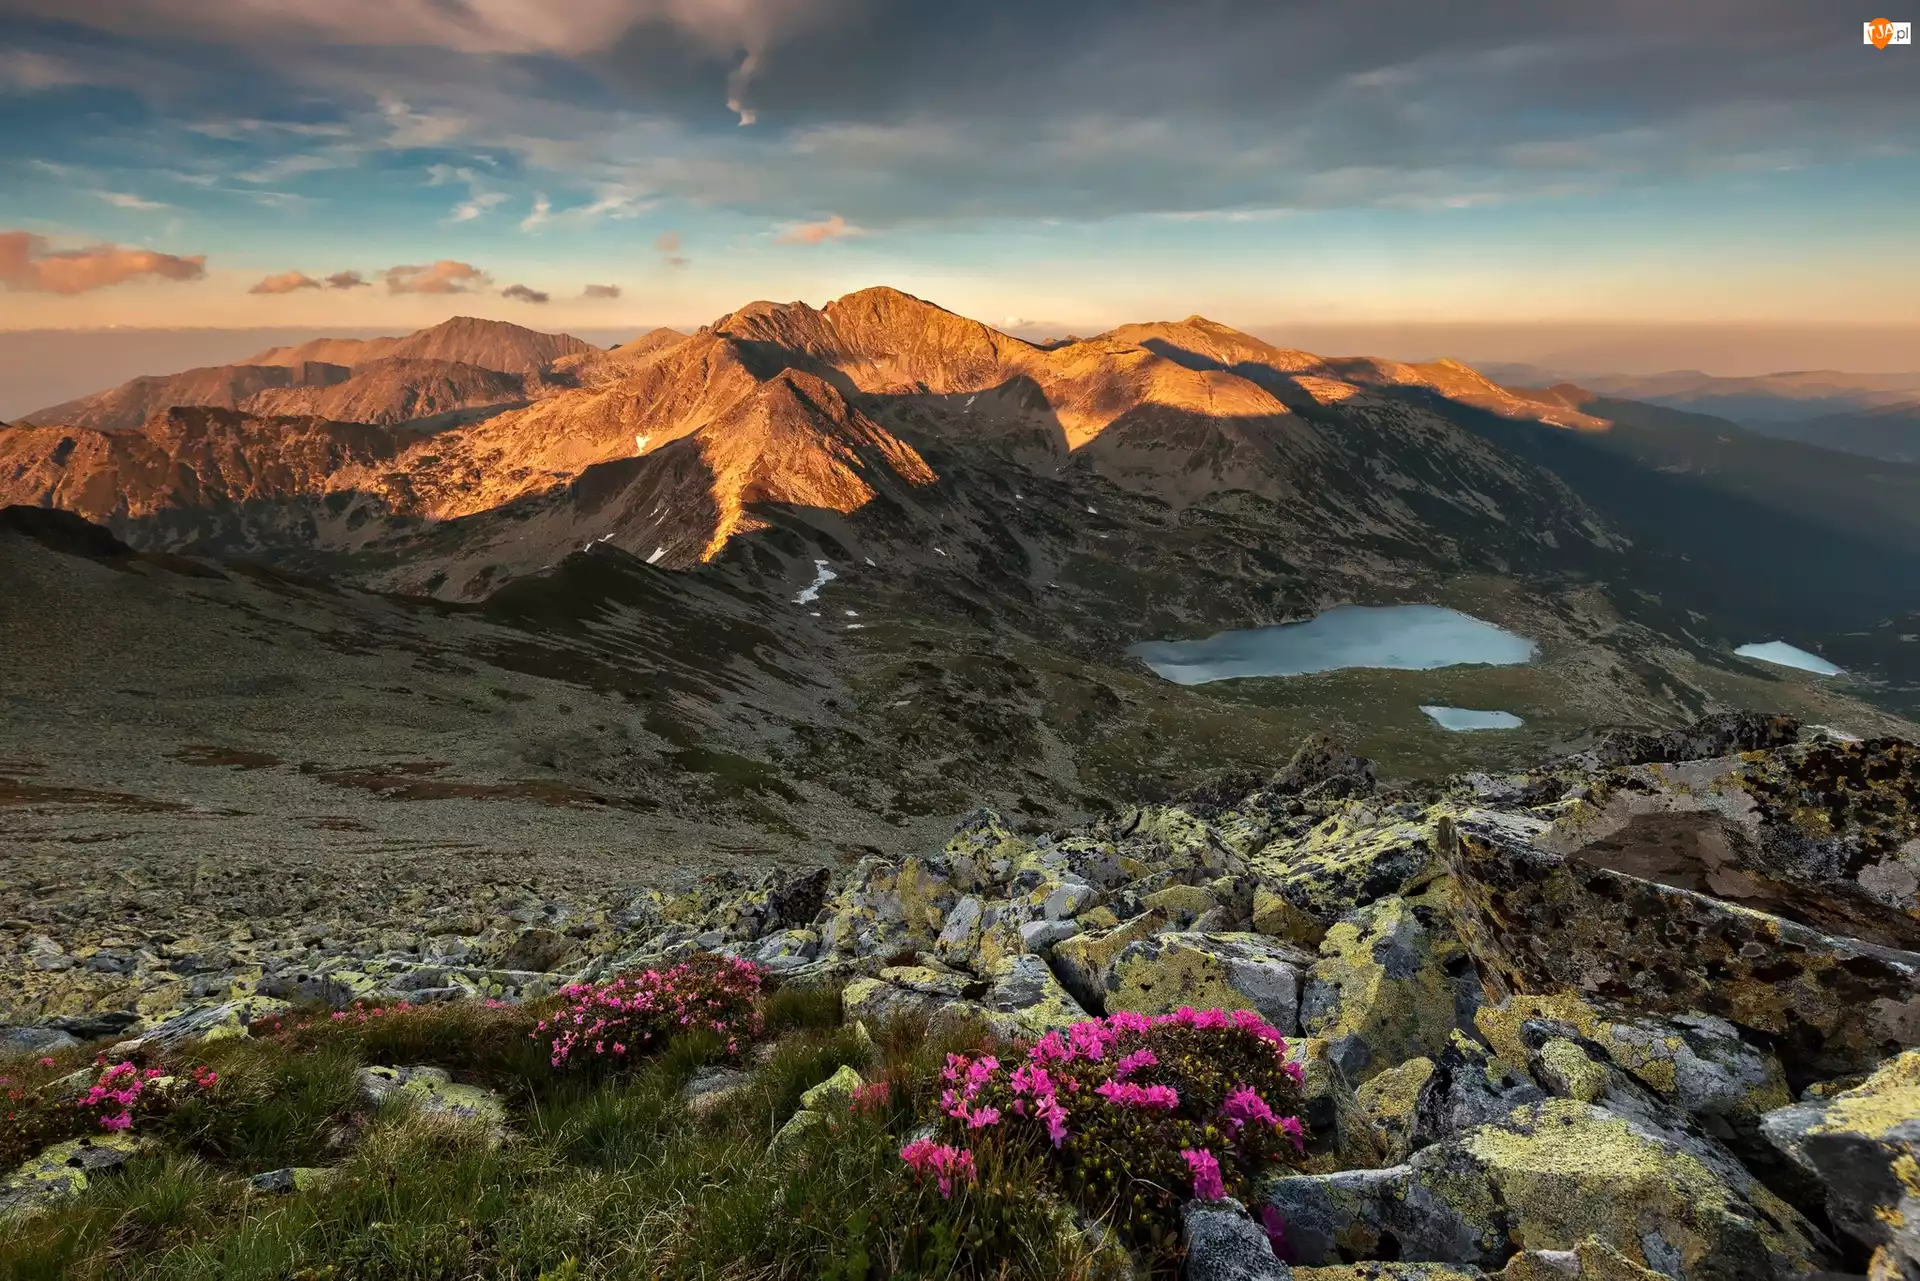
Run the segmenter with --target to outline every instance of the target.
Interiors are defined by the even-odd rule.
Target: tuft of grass
[[[788,984],[775,989],[765,999],[763,1006],[766,1033],[770,1036],[778,1036],[790,1031],[831,1029],[841,1025],[843,984],[830,983],[826,984]]]

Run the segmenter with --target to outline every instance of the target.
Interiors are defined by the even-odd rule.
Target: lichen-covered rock
[[[1779,1150],[1820,1184],[1833,1226],[1865,1250],[1881,1250],[1887,1263],[1920,1275],[1920,1052],[1906,1052],[1883,1066],[1862,1084],[1821,1101],[1796,1104],[1770,1113],[1762,1120],[1762,1131]]]
[[[1592,749],[1576,758],[1591,767],[1624,766],[1716,758],[1792,745],[1799,738],[1800,722],[1788,716],[1745,711],[1714,713],[1683,728],[1665,731],[1611,730]]]
[[[1557,822],[1542,844],[1558,853],[1786,918],[1827,933],[1906,950],[1920,949],[1920,747],[1895,739],[1843,742],[1824,739],[1716,759],[1690,759],[1613,769],[1595,780],[1585,803]]]
[[[1590,1237],[1571,1250],[1524,1250],[1514,1256],[1497,1276],[1498,1281],[1661,1281],[1666,1275],[1638,1264],[1602,1241]]]
[[[1456,1029],[1420,1085],[1409,1145],[1415,1149],[1455,1137],[1510,1115],[1516,1108],[1545,1099],[1547,1094],[1525,1074],[1524,1046],[1519,1049],[1517,1062],[1491,1052]]]
[[[849,1065],[841,1065],[833,1075],[803,1092],[800,1099],[801,1107],[809,1110],[825,1112],[835,1109],[845,1110],[865,1083],[859,1072]]]
[[[1555,1099],[1517,1109],[1508,1118],[1417,1152],[1406,1164],[1381,1170],[1284,1177],[1269,1182],[1266,1199],[1286,1217],[1286,1239],[1300,1263],[1330,1262],[1337,1250],[1351,1257],[1394,1257],[1499,1267],[1520,1241],[1533,1250],[1571,1250],[1593,1237],[1634,1261],[1681,1281],[1744,1281],[1813,1272],[1820,1259],[1805,1220],[1736,1166],[1716,1168],[1634,1121],[1573,1100]]]
[[[1479,1030],[1506,1061],[1523,1064],[1529,1059],[1527,1027],[1552,1029],[1548,1034],[1579,1041],[1599,1052],[1603,1059],[1698,1120],[1707,1132],[1727,1143],[1746,1162],[1757,1169],[1772,1165],[1773,1154],[1758,1131],[1762,1115],[1791,1101],[1782,1065],[1773,1055],[1744,1041],[1728,1021],[1705,1015],[1679,1015],[1669,1019],[1599,1008],[1571,993],[1547,997],[1515,996],[1498,1006],[1483,1007],[1475,1016]]]
[[[1051,953],[1052,968],[1072,996],[1090,1011],[1103,1015],[1107,1012],[1105,1001],[1106,978],[1115,959],[1131,944],[1165,931],[1169,925],[1163,914],[1144,912],[1126,921],[1105,929],[1089,929],[1083,918],[1083,933],[1055,944]]]
[[[1041,1035],[1053,1029],[1063,1029],[1087,1018],[1089,1014],[1065,989],[1042,958],[1034,954],[1003,957],[990,974],[991,985],[980,1002],[988,1014],[1010,1017],[1026,1034]]]
[[[1168,1013],[1182,1007],[1254,1010],[1285,1034],[1297,1029],[1300,978],[1313,958],[1299,949],[1255,933],[1165,933],[1130,942],[1115,955],[1103,976],[1104,1006],[1108,1012],[1123,1010],[1146,1014]]]
[[[1186,1247],[1183,1276],[1186,1281],[1290,1281],[1290,1269],[1276,1257],[1263,1229],[1249,1218],[1243,1205],[1229,1198],[1213,1202],[1188,1201],[1180,1210]]]
[[[1462,985],[1448,967],[1460,954],[1444,916],[1434,916],[1431,906],[1393,895],[1361,909],[1329,930],[1321,945],[1321,959],[1312,966],[1301,1002],[1301,1027],[1307,1034],[1326,1038],[1347,1076],[1357,1083],[1398,1062],[1439,1052],[1461,1017]]]
[[[803,1108],[793,1114],[771,1138],[767,1150],[769,1156],[777,1156],[790,1150],[801,1142],[810,1133],[828,1124],[828,1116],[822,1112]]]
[[[0,1182],[0,1221],[33,1213],[88,1188],[92,1178],[117,1170],[148,1145],[148,1140],[131,1134],[123,1133],[85,1137],[56,1144],[20,1166]]]
[[[1307,1133],[1304,1169],[1315,1172],[1374,1167],[1387,1163],[1368,1112],[1357,1102],[1355,1089],[1336,1062],[1329,1056],[1329,1044],[1322,1038],[1306,1037],[1289,1040],[1286,1059],[1301,1068],[1300,1111]]]
[[[1456,923],[1493,1000],[1512,994],[1553,995],[1564,991],[1661,1015],[1709,1014],[1770,1036],[1787,1070],[1817,1077],[1870,1067],[1888,1055],[1920,1042],[1920,956],[1821,933],[1805,925],[1554,852],[1538,843],[1546,825],[1483,812],[1441,822],[1443,853],[1458,888]]]
[[[263,1017],[283,1013],[293,1007],[288,1001],[264,996],[253,996],[187,1012],[161,1022],[133,1038],[137,1044],[155,1049],[166,1050],[189,1044],[247,1036],[250,1024]]]
[[[375,1066],[359,1069],[358,1082],[362,1098],[370,1105],[381,1106],[393,1101],[403,1102],[424,1119],[471,1124],[483,1129],[492,1145],[503,1141],[506,1131],[506,1110],[499,1095],[485,1087],[453,1082],[446,1070],[429,1066]]]
[[[299,1191],[307,1191],[323,1186],[338,1176],[338,1171],[331,1167],[286,1167],[252,1176],[248,1181],[249,1190],[256,1193],[275,1194],[289,1194]]]
[[[1393,1164],[1406,1160],[1412,1150],[1421,1092],[1434,1073],[1435,1065],[1431,1059],[1418,1057],[1376,1074],[1355,1091],[1355,1102],[1371,1123],[1376,1141],[1386,1163]]]
[[[1317,946],[1330,926],[1359,908],[1388,896],[1410,894],[1436,874],[1439,866],[1430,823],[1380,816],[1364,805],[1327,817],[1299,840],[1278,840],[1266,846],[1251,862],[1258,886],[1252,908],[1255,928],[1309,946]]]

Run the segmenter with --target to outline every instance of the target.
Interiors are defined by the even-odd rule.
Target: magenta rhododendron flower
[[[1290,1263],[1291,1249],[1285,1244],[1285,1233],[1286,1219],[1274,1205],[1265,1205],[1258,1216],[1260,1224],[1277,1258]]]
[[[529,1037],[549,1039],[551,1063],[557,1068],[579,1057],[590,1055],[623,1059],[683,1028],[721,1034],[729,1054],[738,1053],[745,1040],[761,1032],[761,1020],[756,1001],[765,971],[750,961],[709,956],[695,958],[664,969],[648,969],[599,984],[571,984],[559,993],[570,1005],[539,1024]]]
[[[921,1139],[906,1145],[900,1152],[901,1158],[914,1173],[917,1179],[923,1180],[930,1175],[936,1178],[941,1196],[950,1200],[956,1181],[963,1179],[970,1183],[976,1181],[977,1173],[972,1152],[950,1145],[937,1143],[930,1139]]]
[[[1187,1164],[1193,1185],[1193,1196],[1202,1201],[1215,1201],[1223,1199],[1226,1194],[1218,1159],[1211,1152],[1203,1150],[1182,1150],[1180,1154]]]
[[[1171,1112],[1179,1107],[1180,1100],[1177,1091],[1166,1085],[1141,1086],[1135,1083],[1109,1080],[1095,1087],[1093,1091],[1117,1106],[1141,1108],[1155,1108]]]

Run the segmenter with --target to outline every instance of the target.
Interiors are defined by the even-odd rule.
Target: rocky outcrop
[[[1573,1099],[1554,1099],[1516,1109],[1507,1117],[1416,1153],[1407,1164],[1386,1169],[1279,1178],[1268,1186],[1267,1199],[1286,1219],[1286,1240],[1301,1263],[1336,1262],[1340,1255],[1421,1259],[1499,1268],[1523,1241],[1529,1249],[1570,1250],[1591,1236],[1604,1240],[1637,1263],[1680,1281],[1787,1277],[1812,1271],[1820,1255],[1806,1221],[1731,1160],[1709,1160],[1640,1123]]]
[[[1677,887],[1559,853],[1549,845],[1551,823],[1506,815],[1473,813],[1441,819],[1441,840],[1448,866],[1459,887],[1457,925],[1488,989],[1495,996],[1571,992],[1659,1014],[1708,1014],[1776,1039],[1782,1059],[1794,1073],[1814,1077],[1862,1069],[1920,1040],[1920,955],[1830,934],[1695,890]]]
[[[1871,1276],[1920,1278],[1920,1052],[1907,1052],[1885,1065],[1857,1087],[1768,1113],[1760,1123],[1766,1138],[1819,1185],[1831,1223],[1860,1251],[1873,1253]]]

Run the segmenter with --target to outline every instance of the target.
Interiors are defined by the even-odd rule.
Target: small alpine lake
[[[1459,611],[1430,604],[1379,606],[1339,605],[1303,622],[1221,632],[1199,641],[1142,641],[1128,648],[1162,678],[1184,686],[1245,677],[1304,675],[1350,668],[1424,670],[1470,664],[1503,666],[1529,663],[1536,650],[1536,642]]]
[[[1454,732],[1513,729],[1521,728],[1524,724],[1523,719],[1512,713],[1496,710],[1480,710],[1422,704],[1420,709],[1442,729]]]
[[[1817,655],[1782,641],[1741,645],[1734,652],[1738,656],[1801,670],[1828,677],[1844,674],[1842,669]]]

